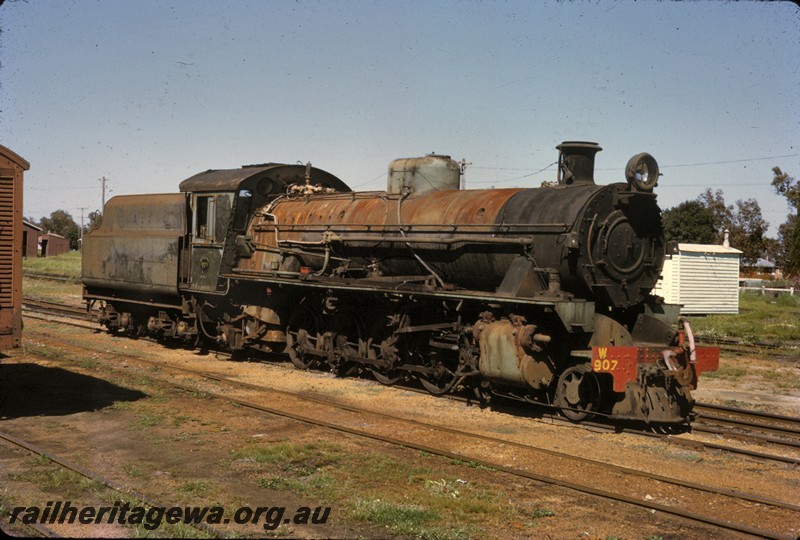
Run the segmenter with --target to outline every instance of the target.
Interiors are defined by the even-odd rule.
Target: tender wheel
[[[555,403],[561,410],[565,417],[576,422],[584,420],[598,410],[600,399],[600,389],[599,382],[589,366],[584,364],[567,368],[560,376],[557,385],[555,395]]]
[[[309,352],[318,349],[319,333],[319,323],[311,310],[302,305],[293,312],[286,330],[286,350],[293,364],[300,369],[310,369],[317,361],[319,357]]]

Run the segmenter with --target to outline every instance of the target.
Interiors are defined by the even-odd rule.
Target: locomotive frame
[[[445,155],[397,160],[390,167],[388,191],[356,193],[334,175],[307,165],[263,164],[231,170],[209,170],[181,182],[179,194],[113,197],[106,206],[102,225],[84,238],[83,279],[88,308],[100,303],[100,322],[111,330],[181,340],[191,345],[210,340],[233,350],[285,351],[298,368],[322,367],[343,375],[366,370],[384,385],[415,377],[433,395],[468,387],[481,399],[494,395],[557,406],[569,418],[578,422],[592,415],[654,423],[680,423],[689,420],[698,374],[718,367],[719,350],[696,347],[687,321],[674,328],[680,309],[650,295],[666,253],[660,216],[653,191],[659,175],[656,161],[648,154],[638,154],[629,160],[625,183],[597,186],[593,178],[596,143],[566,142],[559,145],[559,179],[540,188],[493,190],[459,190],[458,165]]]

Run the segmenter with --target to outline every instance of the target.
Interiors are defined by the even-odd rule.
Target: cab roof
[[[306,166],[301,164],[265,163],[267,164],[247,165],[237,169],[209,170],[195,175],[180,183],[179,188],[181,192],[207,192],[236,191],[240,188],[256,189],[261,186],[270,185],[270,192],[285,191],[285,187],[292,184],[304,183]],[[311,184],[332,188],[341,192],[348,192],[352,191],[342,180],[324,170],[312,167],[310,177]]]

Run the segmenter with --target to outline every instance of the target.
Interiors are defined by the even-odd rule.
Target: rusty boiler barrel
[[[426,276],[434,272],[440,280],[462,288],[531,296],[553,287],[553,281],[565,293],[617,307],[631,306],[646,298],[658,278],[664,257],[664,243],[659,210],[652,193],[635,193],[627,184],[596,185],[591,177],[595,148],[588,148],[592,161],[578,155],[562,182],[547,187],[479,190],[425,189],[416,194],[413,182],[394,182],[405,187],[399,191],[325,194],[282,197],[261,210],[251,224],[249,233],[260,250],[242,266],[251,271],[298,271],[303,266],[319,274],[351,272],[357,269],[372,276]],[[534,287],[507,287],[518,273],[533,283]]]

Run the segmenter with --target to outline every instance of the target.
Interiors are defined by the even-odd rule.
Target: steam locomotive
[[[564,142],[558,146],[558,178],[537,188],[460,190],[460,164],[441,154],[395,160],[390,165],[386,192],[355,192],[334,175],[309,165],[271,163],[199,173],[180,183],[180,193],[113,197],[106,205],[101,225],[83,238],[83,279],[87,307],[99,307],[99,319],[110,331],[180,340],[190,345],[209,341],[232,350],[285,351],[297,368],[324,368],[341,375],[370,372],[379,382],[390,385],[413,378],[433,394],[470,390],[483,399],[493,395],[555,406],[575,422],[594,415],[659,424],[688,422],[699,374],[718,368],[719,349],[696,347],[689,323],[679,318],[679,307],[651,294],[668,252],[654,190],[659,174],[656,160],[646,152],[632,157],[626,167],[626,182],[598,186],[594,181],[595,142]]]

